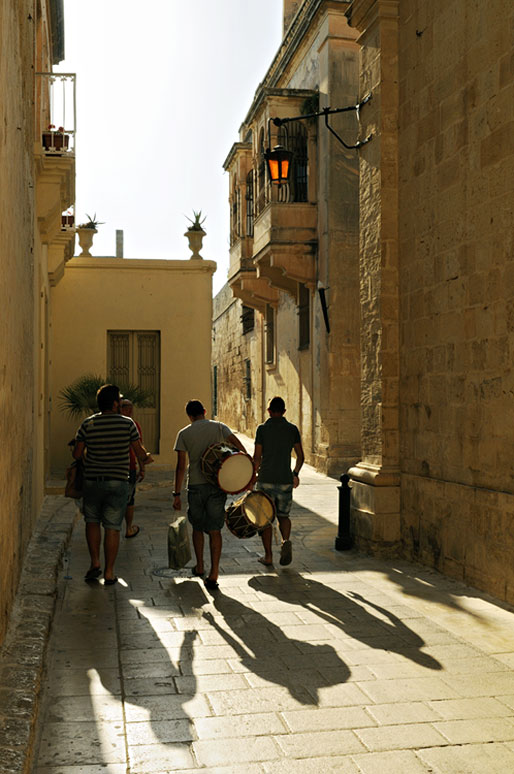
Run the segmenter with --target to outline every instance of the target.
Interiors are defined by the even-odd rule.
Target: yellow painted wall
[[[207,408],[211,406],[210,358],[211,354],[212,276],[217,264],[204,260],[165,261],[75,257],[67,264],[64,278],[52,291],[51,467],[54,472],[62,471],[69,461],[68,441],[73,437],[79,422],[68,418],[59,410],[59,391],[85,373],[107,374],[107,330],[159,330],[161,335],[160,436],[160,452],[155,458],[157,463],[170,463],[174,458],[172,450],[177,431],[188,422],[183,408],[189,398],[199,398]]]

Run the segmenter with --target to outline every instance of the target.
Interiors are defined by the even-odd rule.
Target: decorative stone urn
[[[98,233],[96,229],[88,228],[84,228],[78,227],[77,232],[80,246],[82,250],[79,257],[92,257],[90,251],[91,246],[92,248],[94,234]]]
[[[200,253],[202,246],[203,239],[206,233],[203,229],[189,229],[184,234],[188,239],[190,249],[192,253],[190,259],[203,259]]]

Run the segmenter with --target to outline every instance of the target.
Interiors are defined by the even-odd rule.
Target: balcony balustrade
[[[48,246],[48,272],[51,285],[56,284],[63,275],[65,262],[72,257],[75,239],[75,218],[74,214],[75,192],[76,112],[76,100],[75,95],[76,75],[69,73],[36,73],[35,139],[34,156],[36,179],[36,210],[41,241]]]
[[[36,124],[35,128],[36,144],[40,143],[45,155],[68,156],[74,156],[76,147],[76,75],[72,73],[42,73],[36,73]]]

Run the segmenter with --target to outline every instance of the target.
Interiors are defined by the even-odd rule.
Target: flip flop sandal
[[[115,585],[118,581],[118,579],[119,578],[115,577],[111,579],[104,579],[104,585],[109,586]]]
[[[292,546],[290,540],[287,540],[282,543],[281,554],[279,562],[282,566],[291,564],[292,558]]]
[[[101,567],[98,567],[94,568],[90,568],[85,575],[84,580],[87,581],[91,581],[96,580],[101,576],[102,572]]]
[[[131,534],[126,534],[125,537],[127,539],[133,538],[137,536],[138,535],[140,531],[140,527],[138,526],[136,526],[135,532],[134,532]]]
[[[209,590],[213,591],[219,589],[219,584],[215,581],[211,579],[207,578],[206,578],[204,582],[206,588]]]
[[[258,562],[267,567],[271,567],[273,566],[273,562],[271,561],[269,562],[265,561],[264,557],[259,557],[258,560]]]

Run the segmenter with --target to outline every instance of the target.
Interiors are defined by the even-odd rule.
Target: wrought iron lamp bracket
[[[359,103],[341,108],[337,108],[325,107],[320,111],[312,113],[290,117],[282,118],[277,117],[268,119],[268,150],[271,146],[270,137],[270,124],[272,121],[275,126],[280,127],[294,121],[324,116],[325,124],[328,129],[346,149],[358,149],[371,141],[373,134],[371,133],[364,139],[352,145],[345,142],[333,128],[329,123],[329,116],[335,114],[344,112],[355,111],[357,115],[357,120],[360,121],[360,109],[371,100],[372,96],[370,91]]]

